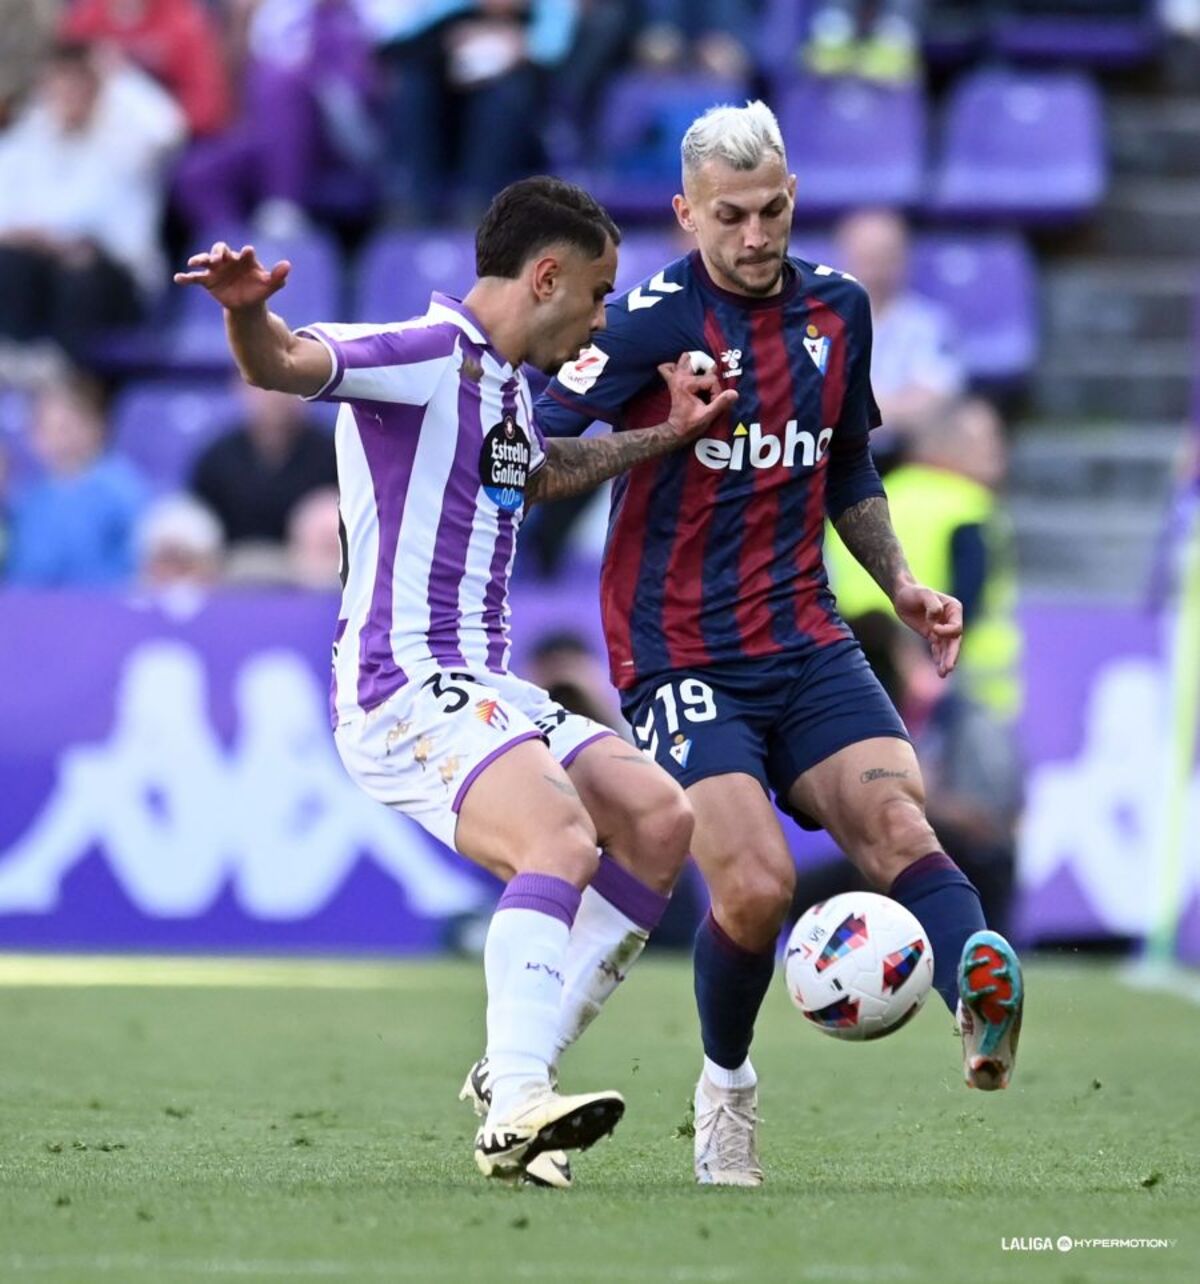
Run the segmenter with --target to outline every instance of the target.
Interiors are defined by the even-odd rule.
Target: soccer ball
[[[933,973],[933,948],[915,916],[891,898],[868,892],[840,894],[810,908],[796,923],[788,940],[784,975],[791,998],[807,1020],[824,1033],[843,1040],[862,1041],[884,1037],[908,1022],[920,1009],[931,988]]]

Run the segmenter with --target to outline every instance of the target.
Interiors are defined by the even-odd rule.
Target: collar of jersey
[[[473,342],[480,344],[491,351],[493,357],[502,368],[509,369],[508,364],[500,355],[493,342],[477,317],[462,301],[440,292],[434,292],[431,297],[430,312],[457,325]]]
[[[693,250],[689,255],[693,272],[704,290],[729,303],[747,310],[778,308],[788,303],[800,288],[800,276],[790,259],[785,258],[783,287],[777,294],[761,297],[743,295],[725,289],[714,282],[707,270],[699,250]]]

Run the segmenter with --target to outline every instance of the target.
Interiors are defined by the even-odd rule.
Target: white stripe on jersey
[[[490,639],[493,666],[504,672],[509,657],[507,588],[523,506],[503,510],[481,483],[481,454],[486,435],[505,421],[504,388],[512,385],[512,416],[530,444],[530,473],[545,461],[542,441],[532,422],[531,404],[524,378],[506,363],[463,305],[436,295],[426,316],[388,326],[320,325],[301,331],[320,340],[331,353],[334,374],[319,396],[344,402],[336,428],[342,518],[346,528],[348,563],[341,613],[344,626],[335,664],[336,703],[338,720],[383,702],[415,669],[462,658],[470,667],[487,668]],[[498,547],[506,554],[493,577]],[[492,608],[492,640],[484,619]]]

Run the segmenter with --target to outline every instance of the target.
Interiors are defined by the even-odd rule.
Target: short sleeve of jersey
[[[537,402],[536,411],[540,426],[548,436],[578,435],[597,419],[620,427],[624,407],[650,384],[660,378],[656,368],[664,362],[677,360],[682,353],[698,346],[689,329],[690,305],[683,294],[656,292],[643,285],[606,306],[606,327],[576,360],[563,366]],[[662,275],[668,288],[674,285],[669,268]]]
[[[331,356],[332,370],[326,385],[306,400],[381,402],[420,405],[427,403],[455,353],[461,332],[453,323],[421,320],[388,326],[315,323],[296,331],[299,335],[319,341]]]
[[[870,307],[865,290],[853,282],[854,292],[850,320],[852,330],[846,390],[839,422],[839,429],[843,438],[867,433],[881,425],[882,417],[871,386],[872,326]]]

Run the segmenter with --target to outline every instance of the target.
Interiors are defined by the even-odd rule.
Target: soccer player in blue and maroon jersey
[[[537,406],[538,423],[550,434],[575,434],[599,418],[619,432],[662,420],[668,393],[655,367],[681,349],[714,363],[723,388],[737,389],[738,401],[691,448],[635,468],[615,483],[601,591],[612,676],[641,746],[685,787],[697,818],[692,850],[710,888],[712,907],[695,940],[695,984],[705,1058],[696,1093],[696,1176],[701,1183],[758,1185],[763,1177],[757,1154],[757,1078],[749,1057],[755,1019],[772,976],[777,936],[791,902],[795,867],[770,799],[809,827],[825,827],[871,883],[914,911],[934,946],[936,986],[961,1023],[966,1082],[987,1090],[1008,1084],[1023,999],[1019,962],[1009,943],[986,929],[976,890],[942,849],[926,818],[920,770],[904,727],[837,612],[822,560],[825,518],[889,596],[900,619],[928,640],[942,677],[955,666],[962,630],[961,603],[915,582],[891,527],[885,494],[871,459],[868,433],[880,421],[870,386],[871,320],[867,296],[856,280],[787,255],[795,188],[774,114],[758,103],[714,109],[692,124],[683,141],[683,193],[673,201],[677,220],[698,246],[609,306],[606,329],[551,384]]]

